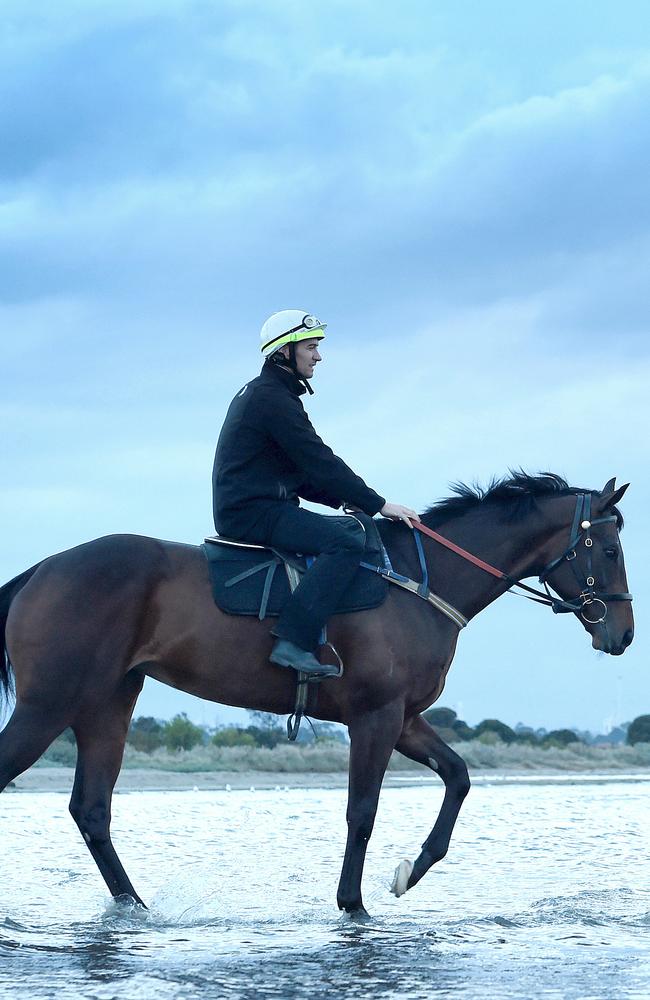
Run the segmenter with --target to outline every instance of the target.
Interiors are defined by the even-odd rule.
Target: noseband
[[[412,527],[435,540],[458,555],[494,576],[507,582],[511,593],[551,607],[554,613],[578,613],[586,623],[594,624],[604,623],[608,612],[608,603],[612,601],[633,601],[631,593],[610,593],[597,590],[592,568],[592,554],[593,540],[590,533],[593,526],[617,521],[615,514],[591,520],[592,493],[583,494],[576,494],[576,506],[567,547],[561,554],[546,565],[539,575],[539,581],[544,585],[544,591],[535,589],[504,573],[419,522],[412,522]],[[554,595],[549,588],[548,576],[565,561],[570,563],[580,589],[579,593],[573,600],[565,600]],[[582,543],[586,550],[586,566],[583,577],[577,566],[578,548]],[[415,531],[415,538],[421,563],[425,560],[419,537]],[[527,592],[519,595],[514,587]]]

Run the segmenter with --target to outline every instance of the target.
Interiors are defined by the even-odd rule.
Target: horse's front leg
[[[432,866],[446,855],[454,826],[463,802],[470,788],[470,782],[466,766],[462,758],[443,742],[428,723],[420,716],[415,716],[407,721],[396,745],[397,750],[410,759],[420,762],[435,771],[442,779],[445,785],[445,793],[442,805],[434,827],[422,846],[421,853],[413,865],[410,861],[402,861],[396,870],[392,891],[398,896],[414,886]]]
[[[380,709],[358,715],[348,725],[350,740],[349,789],[347,814],[348,834],[342,871],[337,896],[338,907],[356,918],[362,918],[367,916],[362,900],[361,889],[362,874],[368,842],[373,828],[382,780],[395,743],[403,727],[404,704],[401,699],[389,703]]]

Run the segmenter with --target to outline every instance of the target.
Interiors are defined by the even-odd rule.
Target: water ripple
[[[115,1000],[196,1000],[322,997],[340,994],[372,1000],[400,997],[406,1000],[483,1000],[487,996],[518,1000],[535,996],[565,1000],[647,1000],[650,990],[647,932],[650,925],[649,862],[633,832],[650,827],[646,788],[641,782],[482,786],[472,792],[447,859],[399,901],[387,892],[396,859],[415,855],[439,798],[430,786],[384,790],[363,884],[372,920],[361,926],[338,914],[334,902],[345,834],[345,795],[337,790],[237,793],[137,793],[116,797],[114,819],[115,842],[139,890],[149,894],[150,908],[105,902],[100,880],[66,816],[61,795],[25,793],[0,800],[3,859],[0,870],[4,914],[0,919],[0,988],[4,1000]],[[24,831],[38,828],[48,834],[34,839]]]

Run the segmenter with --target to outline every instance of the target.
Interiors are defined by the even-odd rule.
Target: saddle
[[[213,597],[221,611],[234,615],[255,616],[261,620],[270,616],[277,616],[314,558],[278,550],[264,546],[241,542],[217,535],[206,537],[202,546],[208,565]],[[335,613],[343,613],[372,609],[381,605],[386,598],[389,586],[388,580],[379,574],[392,568],[374,519],[356,511],[354,515],[360,520],[366,532],[366,543],[361,565],[351,584],[344,593]]]
[[[206,537],[202,548],[207,560],[214,601],[221,610],[232,615],[256,616],[261,620],[268,616],[277,616],[311,563],[312,558],[259,545],[241,542],[216,535]],[[394,571],[374,519],[355,510],[354,515],[362,524],[366,533],[364,557],[351,584],[344,593],[335,614],[372,609],[380,606],[386,598],[390,584],[396,585],[426,601],[454,623],[457,628],[463,628],[468,622],[459,611],[429,590],[427,566],[419,531],[412,532],[423,578],[419,583]],[[306,713],[309,696],[310,678],[304,673],[298,673],[296,706],[287,723],[288,739],[293,742],[297,737],[301,719]],[[320,645],[329,646],[338,661],[340,677],[344,663],[323,634]],[[318,687],[318,683],[311,678],[311,687]]]

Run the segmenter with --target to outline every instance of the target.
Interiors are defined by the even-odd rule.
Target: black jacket
[[[298,505],[299,497],[336,508],[347,502],[373,516],[383,507],[385,500],[365,484],[317,435],[299,398],[306,389],[294,373],[267,361],[259,375],[240,390],[231,403],[218,441],[213,470],[213,507],[215,526],[220,534],[252,541],[265,541],[283,505],[288,502]]]

